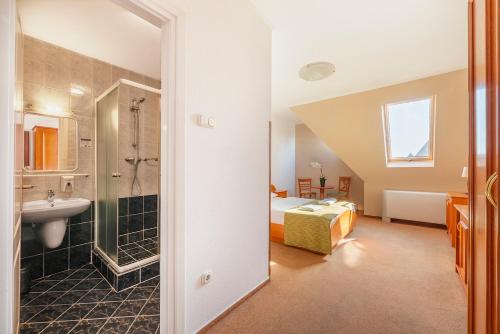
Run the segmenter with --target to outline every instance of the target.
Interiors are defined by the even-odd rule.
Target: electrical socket
[[[201,284],[204,285],[208,284],[209,283],[213,280],[213,272],[212,270],[208,270],[204,272],[201,277]]]

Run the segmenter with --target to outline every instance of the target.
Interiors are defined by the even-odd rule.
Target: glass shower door
[[[97,102],[96,128],[97,158],[96,164],[97,168],[96,182],[97,192],[97,208],[96,212],[98,221],[97,226],[96,237],[97,247],[116,263],[118,262],[118,189],[120,177],[118,170],[118,87]]]

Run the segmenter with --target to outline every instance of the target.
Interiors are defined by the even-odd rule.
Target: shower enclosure
[[[98,257],[99,265],[105,265],[107,273],[110,269],[114,274],[113,282],[118,281],[121,273],[127,273],[159,261],[159,245],[158,241],[159,229],[159,200],[160,104],[160,90],[128,80],[121,79],[96,99],[95,135],[96,145],[95,157],[96,161],[95,186],[96,195],[95,244],[94,254]]]

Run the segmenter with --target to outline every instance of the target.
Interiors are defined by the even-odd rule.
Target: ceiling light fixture
[[[80,96],[84,95],[84,93],[83,89],[82,89],[78,87],[71,87],[70,89],[70,93],[73,95]]]
[[[305,65],[299,71],[299,75],[303,80],[308,81],[317,81],[325,79],[332,75],[335,71],[335,65],[329,62],[316,62]]]
[[[48,115],[57,116],[62,116],[67,115],[66,112],[63,111],[62,107],[54,105],[46,105],[44,110],[43,113]]]

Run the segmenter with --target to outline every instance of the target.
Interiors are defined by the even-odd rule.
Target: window
[[[432,167],[434,156],[434,128],[435,96],[416,100],[387,104],[383,108],[383,113],[385,140],[386,158],[388,167]]]

